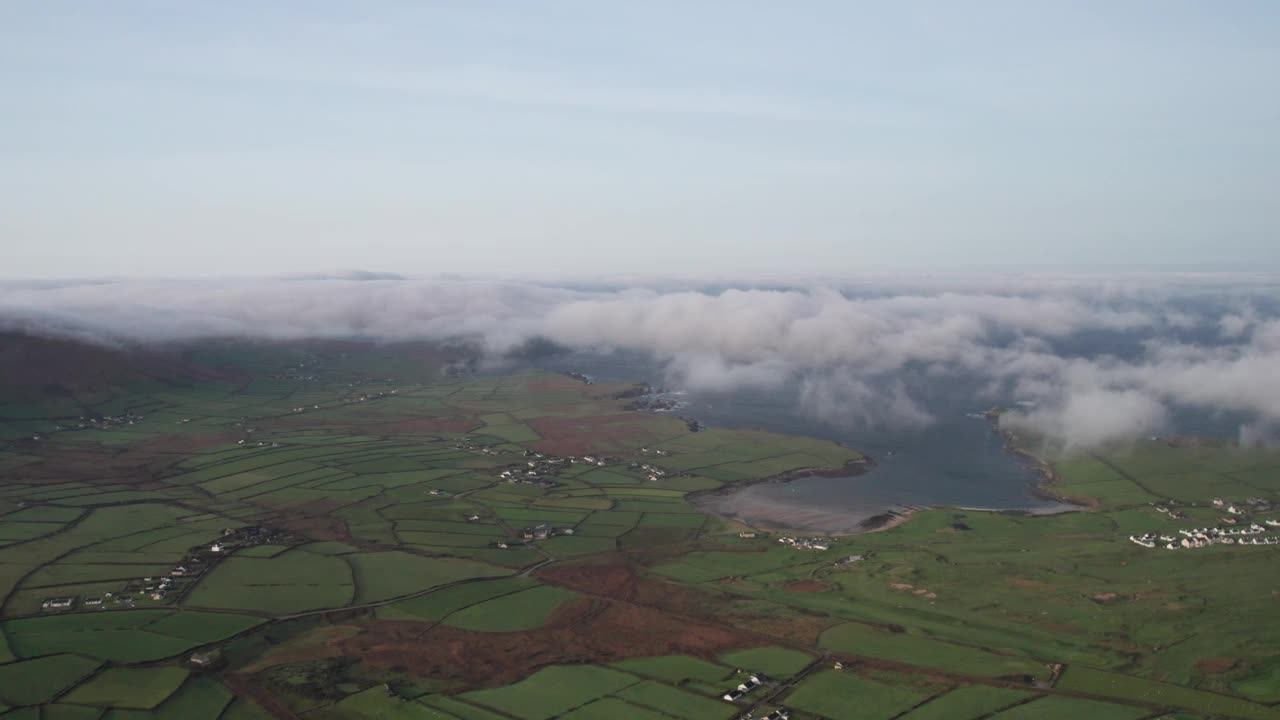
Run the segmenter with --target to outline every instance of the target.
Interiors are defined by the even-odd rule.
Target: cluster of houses
[[[1216,508],[1221,509],[1232,515],[1243,516],[1259,512],[1267,512],[1273,509],[1272,505],[1267,499],[1251,497],[1242,502],[1227,501],[1221,498],[1214,498],[1210,503]]]
[[[380,382],[389,385],[397,384],[397,380],[393,378],[384,378],[380,379],[371,377],[365,377],[356,379],[347,383],[348,387],[353,388],[369,384]]]
[[[524,450],[523,455],[525,460],[523,465],[506,465],[499,470],[498,479],[514,484],[529,484],[545,489],[557,488],[561,483],[548,479],[547,475],[554,475],[571,465],[586,465],[601,467],[623,463],[624,458],[590,454],[579,456],[555,456],[532,450]],[[628,464],[628,469],[642,472],[648,481],[657,481],[668,476],[670,472],[649,462],[634,461]],[[455,448],[493,456],[502,454],[496,447],[477,444],[468,440],[463,440],[454,444]],[[667,451],[644,447],[639,450],[644,454],[667,455]]]
[[[319,380],[319,376],[312,374],[302,374],[307,367],[307,363],[301,362],[294,366],[290,366],[279,372],[269,376],[270,379],[275,380],[306,381],[315,381]]]
[[[830,549],[829,539],[823,538],[801,538],[789,536],[778,537],[778,542],[798,550],[809,550],[822,551]]]
[[[85,597],[80,605],[85,609],[104,609],[109,606],[130,608],[134,606],[135,599],[131,594],[107,592],[102,594]],[[79,598],[71,596],[63,596],[45,599],[42,603],[42,610],[53,611],[71,609]]]
[[[52,432],[64,432],[82,430],[106,430],[133,425],[145,419],[145,415],[140,415],[129,412],[117,415],[94,415],[80,416],[77,422],[72,424],[56,423]],[[45,434],[35,433],[31,439],[38,442],[45,440]]]
[[[320,378],[316,375],[305,375],[287,371],[285,372],[275,374],[267,377],[273,380],[304,381],[316,381]]]
[[[1129,537],[1130,541],[1147,548],[1154,548],[1158,545],[1170,550],[1201,548],[1216,544],[1263,545],[1280,544],[1280,537],[1252,537],[1266,532],[1266,527],[1253,523],[1247,526],[1181,529],[1176,532],[1183,537],[1152,533]],[[1267,524],[1280,527],[1280,521],[1269,520]]]
[[[1280,544],[1280,537],[1270,536],[1260,538],[1256,537],[1247,539],[1243,538],[1237,540],[1235,544],[1244,545],[1273,545]]]
[[[746,696],[754,690],[762,685],[767,681],[767,677],[762,673],[754,673],[745,681],[725,692],[722,697],[725,701],[734,702]]]
[[[574,528],[553,528],[546,524],[541,524],[536,526],[524,528],[522,534],[523,539],[528,540],[544,540],[554,535],[574,535]]]
[[[137,594],[159,602],[180,596],[232,549],[268,543],[294,544],[298,539],[277,530],[256,526],[223,529],[221,538],[208,544],[194,547],[164,576],[138,578],[128,581],[120,592],[109,592],[84,598],[81,607],[103,609],[109,606],[133,607]],[[74,607],[77,597],[54,597],[42,601],[42,609],[48,611],[65,610]]]
[[[545,475],[553,474],[572,463],[572,458],[548,456],[539,452],[526,450],[524,454],[526,460],[523,466],[510,466],[500,472],[499,478],[508,482],[535,485],[543,489],[556,488],[560,483],[547,479]]]
[[[491,446],[480,445],[468,440],[462,440],[454,444],[455,449],[459,449],[476,452],[486,455],[495,456],[500,454],[498,450]]]
[[[398,390],[393,389],[388,391],[382,391],[345,397],[343,398],[343,402],[351,403],[356,402],[363,402],[380,399],[398,394]]]
[[[546,478],[545,476],[554,474],[573,464],[583,464],[601,467],[620,462],[621,458],[591,455],[559,457],[547,455],[538,451],[525,450],[523,455],[526,459],[523,465],[512,465],[504,467],[499,473],[499,479],[510,483],[531,484],[544,489],[557,488],[561,483]],[[498,451],[490,447],[476,446],[470,443],[462,442],[455,446],[463,449],[476,450],[484,454],[497,455]],[[666,473],[654,468],[659,476]],[[639,467],[639,463],[632,463],[633,468]]]
[[[1173,519],[1185,519],[1185,514],[1175,508],[1172,502],[1164,501],[1152,503],[1157,511],[1168,515]]]
[[[555,528],[545,524],[523,528],[521,541],[509,540],[493,541],[490,546],[503,550],[508,549],[513,545],[525,545],[531,541],[541,541],[557,535],[572,536],[575,532],[573,528]]]
[[[646,474],[647,481],[657,481],[667,475],[667,471],[655,465],[648,463],[633,462],[629,465],[629,469],[638,470]]]
[[[1254,545],[1280,545],[1280,537],[1260,537],[1269,527],[1280,528],[1280,520],[1273,518],[1262,519],[1261,524],[1253,518],[1254,514],[1275,510],[1273,503],[1263,498],[1251,497],[1241,501],[1234,501],[1221,498],[1213,498],[1210,503],[1212,507],[1227,513],[1220,518],[1223,527],[1208,527],[1177,530],[1176,534],[1149,532],[1142,535],[1128,536],[1131,542],[1147,548],[1161,547],[1170,550],[1202,548],[1217,544]],[[1172,501],[1159,501],[1152,504],[1158,512],[1166,514],[1175,519],[1185,518]]]
[[[194,579],[204,574],[223,557],[234,549],[272,542],[293,543],[294,539],[287,536],[281,531],[255,525],[238,528],[224,528],[220,539],[209,544],[195,547],[170,571],[167,577],[142,579],[141,590],[157,601],[165,600],[171,595],[179,595],[194,584]]]

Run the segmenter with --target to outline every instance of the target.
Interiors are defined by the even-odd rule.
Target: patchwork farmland
[[[1118,538],[1170,522],[1151,502],[1180,502],[1187,525],[1220,515],[1206,501],[1211,495],[1276,497],[1280,457],[1219,447],[1146,446],[1087,458],[1052,458],[1060,494],[1090,498],[1092,511],[1042,517],[933,509],[885,532],[786,545],[770,534],[698,512],[689,495],[801,471],[855,468],[864,458],[832,443],[755,431],[700,429],[669,415],[625,411],[624,388],[541,372],[458,377],[434,348],[320,346],[220,346],[199,349],[200,362],[237,369],[222,380],[109,388],[0,409],[0,718],[418,718],[530,720],[611,718],[717,720],[782,711],[797,720],[1060,717],[1280,717],[1275,603],[1277,552],[1224,546],[1158,556]]]

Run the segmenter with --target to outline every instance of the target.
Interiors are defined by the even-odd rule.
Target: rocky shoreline
[[[1000,426],[1000,417],[1005,412],[1005,408],[992,408],[982,414],[1001,437],[1005,450],[1020,459],[1027,469],[1040,477],[1040,481],[1033,486],[1033,493],[1038,497],[1083,508],[1092,508],[1096,504],[1084,499],[1060,494],[1053,488],[1061,478],[1049,463],[1019,442],[1018,435],[1011,430]]]

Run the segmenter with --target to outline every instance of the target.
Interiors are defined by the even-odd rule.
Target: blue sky
[[[1017,267],[1280,267],[1280,4],[1269,2],[691,2],[173,2],[0,2],[0,235],[6,247],[3,276],[265,274],[359,267],[408,273],[555,274],[698,272],[854,272],[876,268]]]

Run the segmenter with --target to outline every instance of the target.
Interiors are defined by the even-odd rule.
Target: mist
[[[964,393],[975,409],[1010,404],[1007,422],[1045,434],[1068,447],[1085,447],[1154,433],[1177,432],[1177,410],[1188,408],[1240,418],[1237,435],[1248,442],[1272,436],[1280,421],[1280,319],[1273,278],[1254,275],[867,277],[836,279],[666,279],[561,283],[521,281],[405,278],[391,273],[350,272],[269,279],[181,280],[114,280],[0,283],[0,329],[113,345],[180,343],[221,338],[275,339],[364,338],[383,341],[463,339],[478,345],[493,362],[523,354],[575,350],[644,352],[658,360],[669,384],[696,391],[729,392],[743,388],[794,388],[798,410],[836,425],[920,428],[935,420],[929,397],[939,387]]]

